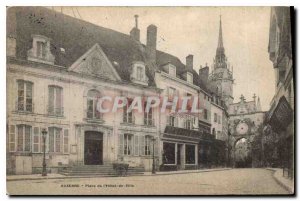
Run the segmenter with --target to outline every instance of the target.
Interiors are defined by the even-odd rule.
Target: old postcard
[[[290,195],[294,194],[294,98],[293,27],[294,9],[289,7],[7,7],[6,51],[7,94],[6,166],[7,194],[12,195]]]

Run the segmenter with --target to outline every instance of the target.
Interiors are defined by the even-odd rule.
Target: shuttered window
[[[54,127],[50,127],[49,130],[49,152],[54,152],[58,153],[62,151],[61,146],[62,146],[61,141],[62,143],[62,129],[60,128]]]
[[[40,152],[40,140],[39,127],[34,127],[33,136],[33,152],[37,153]]]
[[[137,135],[135,135],[134,138],[134,155],[137,156],[139,155],[139,139]]]
[[[69,134],[68,129],[65,129],[64,131],[63,142],[63,148],[64,146],[63,150],[65,150],[62,152],[67,153],[69,152]]]
[[[140,155],[143,155],[141,156],[145,155],[145,136],[141,136],[143,135],[139,136],[139,141],[140,151]]]
[[[119,155],[123,155],[124,153],[124,147],[123,149],[124,143],[124,136],[125,135],[121,134],[119,136]]]
[[[17,128],[17,151],[28,152],[32,151],[31,150],[31,126],[25,125],[18,125]]]
[[[16,132],[15,125],[10,125],[9,130],[9,150],[10,152],[14,152],[15,150]]]

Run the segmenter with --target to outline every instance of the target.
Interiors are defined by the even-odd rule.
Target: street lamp
[[[44,129],[42,130],[43,144],[43,165],[42,163],[43,167],[42,172],[42,176],[47,176],[46,165],[45,153],[46,143],[46,139],[47,133],[46,129]]]
[[[154,151],[154,147],[155,139],[153,136],[152,141],[153,148],[152,151],[153,149],[152,154],[153,159],[152,168],[152,174],[156,174],[155,167],[155,162]]]

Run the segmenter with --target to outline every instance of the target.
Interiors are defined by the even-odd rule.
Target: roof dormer
[[[135,61],[137,62],[133,62],[132,67],[132,69],[130,77],[131,81],[137,84],[146,85],[148,85],[148,80],[149,80],[146,74],[146,68],[144,63],[139,61]]]
[[[50,47],[50,39],[44,36],[40,35],[32,35],[33,40],[32,45],[32,47],[29,51],[28,49],[27,56],[28,60],[33,61],[49,64],[54,64],[55,57],[51,54]]]

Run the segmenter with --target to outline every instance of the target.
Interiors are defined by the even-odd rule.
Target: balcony
[[[84,119],[84,120],[91,123],[102,123],[104,122],[103,118],[103,114],[97,111],[87,111],[86,109],[85,113],[86,115]]]
[[[29,104],[27,103],[25,108],[25,104],[22,102],[20,102],[16,101],[15,106],[15,108],[16,112],[21,113],[33,113],[34,109],[34,104],[32,103]]]
[[[127,114],[123,115],[123,123],[128,124],[135,124],[135,118],[133,114],[130,115],[130,113],[126,113],[128,114],[126,115]]]
[[[154,119],[150,118],[144,118],[144,125],[147,126],[155,126],[155,122]]]
[[[48,110],[48,116],[56,116],[60,117],[64,116],[64,108],[62,107],[58,107],[48,106],[47,109],[48,107],[47,112]]]

